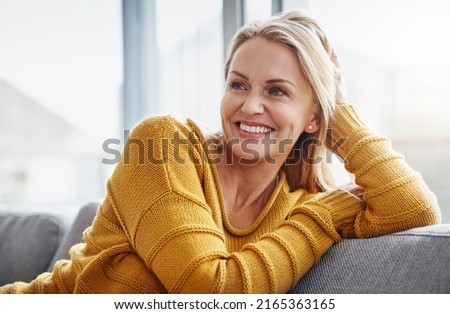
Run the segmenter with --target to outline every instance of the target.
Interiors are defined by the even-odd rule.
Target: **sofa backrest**
[[[62,236],[65,231],[65,224],[54,215],[46,214],[34,214],[24,213],[2,212],[0,215],[0,286],[15,281],[29,281],[35,278],[36,274],[40,274],[46,270],[54,254],[57,250]]]
[[[331,248],[322,258],[320,262],[304,276],[291,293],[310,294],[320,293],[339,294],[351,294],[355,293],[370,294],[381,293],[385,294],[406,293],[450,293],[450,224],[442,224],[412,229],[407,231],[369,239],[345,239]]]

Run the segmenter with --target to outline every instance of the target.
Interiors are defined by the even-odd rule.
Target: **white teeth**
[[[272,129],[260,126],[250,126],[243,124],[245,123],[240,123],[240,129],[250,133],[258,133],[262,134],[270,132],[271,130]]]

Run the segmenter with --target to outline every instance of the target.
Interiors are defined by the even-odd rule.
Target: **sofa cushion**
[[[412,229],[399,233],[368,239],[345,239],[331,248],[323,257],[321,261],[306,274],[291,292],[300,294],[315,293],[337,294],[342,293],[363,293],[367,294],[380,293],[388,294],[395,293],[450,293],[450,224],[444,224]]]
[[[28,214],[0,213],[0,285],[17,281],[29,281],[35,278],[39,274],[45,271],[58,247],[63,230],[63,224],[57,218],[50,215],[40,214]]]

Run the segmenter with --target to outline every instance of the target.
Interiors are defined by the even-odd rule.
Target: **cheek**
[[[280,127],[284,127],[286,132],[285,136],[295,138],[299,136],[303,132],[309,121],[309,117],[308,113],[303,110],[296,108],[295,109],[291,108],[287,108],[286,110],[279,111],[275,114],[271,115],[275,118],[276,115],[276,122]]]
[[[225,95],[224,94],[220,103],[220,113],[222,117],[223,117],[227,109],[227,100]]]
[[[220,106],[220,110],[222,118],[227,117],[229,118],[231,114],[233,114],[238,106],[238,103],[236,99],[232,95],[225,93],[222,98],[222,100]]]
[[[233,115],[233,108],[231,100],[230,102],[230,98],[225,95],[224,95],[220,104],[220,113],[222,128],[222,132],[224,132],[224,134],[228,133],[229,129],[229,124],[228,122],[232,119]]]
[[[293,104],[282,105],[278,104],[278,105],[273,107],[273,110],[270,110],[270,113],[273,119],[282,126],[283,125],[292,129],[296,129],[299,125],[303,123],[303,117],[301,111],[296,108]]]

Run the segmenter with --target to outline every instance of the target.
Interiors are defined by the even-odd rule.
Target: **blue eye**
[[[245,89],[245,86],[242,84],[238,82],[232,82],[230,85],[231,88],[241,90]]]
[[[286,95],[286,93],[283,89],[279,88],[272,88],[269,90],[269,94],[275,96],[282,96]]]

